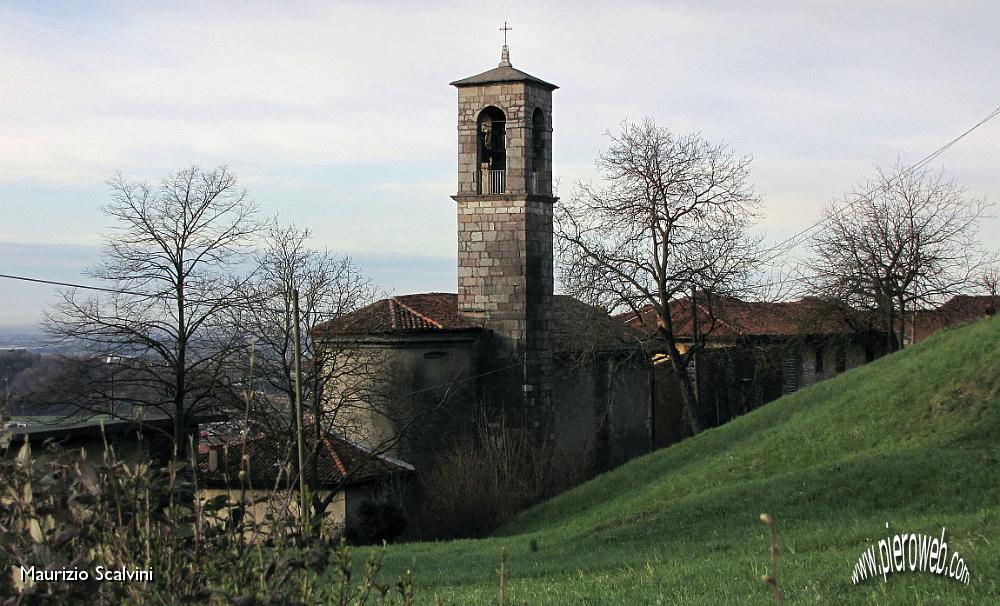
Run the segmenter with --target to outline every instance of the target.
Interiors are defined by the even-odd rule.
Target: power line
[[[874,191],[890,186],[894,181],[898,181],[926,165],[944,153],[968,135],[1000,114],[1000,105],[974,125],[903,171],[878,188],[849,202],[845,208],[849,209],[862,200],[869,200]],[[73,283],[0,273],[0,278],[93,291],[149,298],[157,298],[172,300],[177,298],[165,293],[145,293],[121,289]],[[771,259],[790,250],[799,244],[798,239],[824,224],[822,218],[764,252],[775,252]],[[289,313],[288,309],[254,307],[277,313]],[[792,282],[800,282],[810,279],[810,275],[787,279]],[[310,312],[318,315],[327,315],[334,317],[340,314],[332,313]],[[768,286],[779,285],[781,282],[770,282],[758,286]],[[222,300],[202,300],[195,303],[219,302]]]
[[[513,368],[520,367],[524,361],[518,360],[517,362],[477,374],[455,379],[448,383],[437,385],[412,391],[397,395],[400,397],[404,397],[426,392],[449,388],[456,383],[460,383],[499,373]]]
[[[0,278],[16,280],[42,284],[75,288],[119,294],[127,294],[155,298],[172,298],[168,295],[159,295],[144,293],[136,293],[128,291],[90,285],[87,285],[6,274],[0,274]],[[522,365],[522,360],[509,365],[482,373],[455,380],[452,383],[466,381],[501,372]],[[417,390],[403,395],[410,395],[438,389],[445,387],[450,384],[446,384]],[[257,306],[253,309],[263,309],[279,313],[290,313],[290,310],[262,307]],[[323,315],[336,316],[343,315],[331,312],[325,314],[321,312],[312,312],[318,316]],[[234,307],[250,307],[238,304],[234,303]]]
[[[42,284],[75,288],[87,290],[106,292],[114,294],[125,294],[155,298],[169,298],[169,295],[159,295],[144,293],[135,293],[130,291],[90,285],[77,284],[66,282],[6,274],[0,274],[0,278],[16,280]],[[499,373],[522,365],[523,361],[519,360],[511,364],[476,374],[454,379],[448,383],[415,390],[399,395],[403,397],[448,388],[457,383],[461,383]],[[286,311],[270,308],[263,308],[281,312]],[[469,358],[465,363],[468,364]]]
[[[23,276],[4,274],[0,274],[0,278],[16,280],[50,285],[67,287],[88,290],[106,292],[114,294],[125,294],[133,296],[156,297],[163,297],[163,295],[158,295],[147,293],[141,293],[124,290],[98,286],[77,284]]]
[[[882,189],[922,168],[945,152],[968,135],[1000,114],[1000,105],[974,125],[913,165],[880,187],[848,203],[845,209],[849,209],[862,200],[870,200],[870,196],[878,189]],[[799,244],[798,239],[815,229],[823,225],[824,221],[821,219],[769,249],[769,252],[775,252],[781,254],[790,250]]]
[[[66,282],[23,276],[7,274],[0,274],[0,279],[6,279],[85,290],[102,292],[154,299],[160,299],[174,301],[176,296],[166,293],[148,293],[128,290]],[[270,311],[270,312],[291,314],[291,309],[274,308],[262,306],[254,306],[233,302],[232,307]],[[194,304],[221,303],[223,299],[196,299],[188,298],[187,300]],[[318,317],[323,316],[336,317],[343,314],[333,312],[326,312],[308,311],[304,313]]]

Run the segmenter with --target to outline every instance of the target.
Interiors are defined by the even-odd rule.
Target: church
[[[455,196],[458,229],[457,290],[451,293],[434,292],[391,296],[320,326],[316,334],[333,349],[367,355],[387,387],[352,407],[348,432],[353,440],[375,449],[386,444],[386,453],[415,466],[418,477],[433,468],[436,455],[457,438],[475,432],[478,423],[503,420],[555,454],[587,466],[592,475],[652,450],[653,402],[651,365],[632,330],[603,311],[567,296],[554,295],[552,155],[553,120],[552,99],[556,86],[513,67],[506,43],[498,67],[451,83],[458,92],[458,176]],[[333,389],[353,389],[358,386],[340,385]]]

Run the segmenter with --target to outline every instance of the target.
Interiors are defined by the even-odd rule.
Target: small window
[[[837,372],[842,372],[846,370],[846,352],[845,347],[841,346],[836,349],[835,359],[836,369]]]
[[[824,351],[822,346],[816,346],[815,351],[814,370],[816,374],[824,372]]]
[[[435,360],[444,358],[448,356],[448,353],[443,351],[430,351],[432,352],[427,352],[422,355],[426,359]]]

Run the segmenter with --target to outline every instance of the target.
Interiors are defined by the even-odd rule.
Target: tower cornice
[[[499,201],[520,201],[556,203],[559,199],[558,197],[541,194],[529,194],[519,193],[517,194],[459,194],[450,196],[455,202],[482,201],[496,200]]]

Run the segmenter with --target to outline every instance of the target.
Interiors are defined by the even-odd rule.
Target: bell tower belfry
[[[458,312],[466,321],[489,328],[498,338],[501,358],[522,366],[519,378],[525,406],[539,428],[544,423],[551,427],[552,327],[553,319],[553,231],[552,158],[552,91],[558,87],[512,67],[507,44],[503,45],[499,67],[452,83],[458,90],[458,192],[453,198],[458,204]]]

